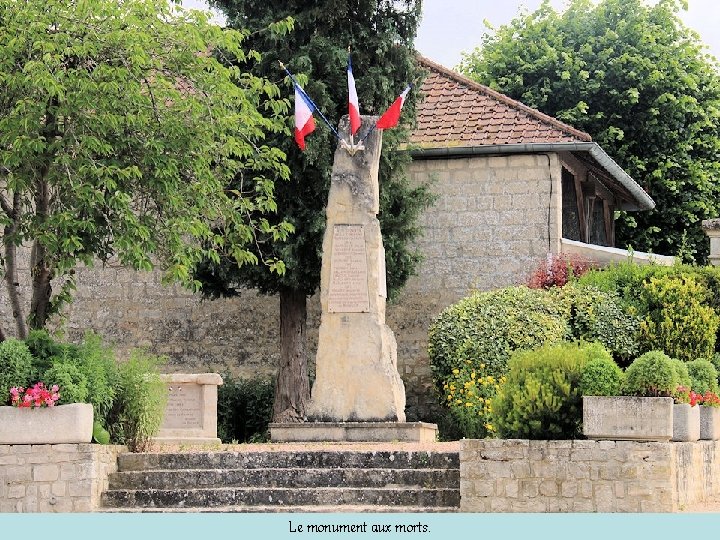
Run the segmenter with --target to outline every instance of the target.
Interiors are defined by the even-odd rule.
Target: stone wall
[[[468,512],[673,512],[720,495],[720,441],[705,441],[686,443],[645,443],[629,441],[590,441],[464,440],[461,450],[461,511]]]
[[[411,279],[397,301],[387,305],[387,321],[398,341],[398,367],[407,389],[407,420],[432,420],[436,413],[431,374],[427,356],[427,330],[434,317],[473,288],[485,290],[523,281],[533,265],[549,251],[560,251],[560,165],[556,155],[481,156],[448,160],[414,161],[409,172],[415,182],[431,180],[439,199],[421,218],[425,234],[417,243],[425,258],[417,276]],[[66,330],[71,339],[78,340],[86,329],[93,329],[115,343],[120,354],[126,356],[131,348],[142,345],[169,357],[168,372],[214,372],[245,376],[273,373],[279,354],[279,299],[247,291],[238,298],[205,301],[178,286],[162,286],[160,273],[137,273],[112,265],[78,270],[75,301],[57,325]],[[309,303],[309,345],[314,359],[319,321],[319,301],[316,295]],[[12,335],[12,324],[3,286],[0,290],[0,323]],[[29,287],[22,285],[23,298],[29,301]],[[28,267],[26,256],[21,265]]]
[[[128,450],[122,446],[104,446],[88,444],[59,444],[55,445],[0,445],[0,512],[90,512],[100,507],[100,495],[107,487],[109,473],[117,471],[117,455]]]

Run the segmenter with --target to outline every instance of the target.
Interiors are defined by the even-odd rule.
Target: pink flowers
[[[26,390],[22,387],[11,387],[10,392],[12,405],[17,407],[26,408],[53,407],[60,396],[58,385],[53,385],[48,391],[43,382],[39,382]]]

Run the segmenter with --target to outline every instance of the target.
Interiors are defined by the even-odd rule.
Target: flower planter
[[[690,404],[675,404],[673,407],[673,434],[672,441],[681,442],[688,442],[700,440],[700,406],[690,406]]]
[[[583,396],[583,433],[588,439],[609,440],[668,441],[673,437],[673,399],[666,397],[640,397],[618,396],[605,397],[595,396]]]
[[[93,409],[91,404],[78,403],[37,409],[12,407],[8,406],[0,407],[0,444],[16,445],[23,444],[49,444],[72,443],[91,443],[93,426]]]
[[[700,406],[700,439],[705,440],[720,440],[720,407]]]

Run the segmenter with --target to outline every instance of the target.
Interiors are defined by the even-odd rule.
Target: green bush
[[[506,438],[559,439],[578,438],[581,434],[582,406],[581,399],[580,382],[584,366],[591,360],[601,358],[610,359],[609,353],[596,344],[562,342],[558,344],[547,345],[532,351],[519,351],[512,354],[509,363],[509,369],[506,379],[491,402],[491,421],[500,436]]]
[[[616,396],[621,394],[624,384],[625,376],[622,370],[612,358],[601,358],[590,359],[583,367],[580,382],[580,391],[581,395],[595,396]]]
[[[704,394],[709,391],[718,394],[718,373],[716,369],[710,361],[702,359],[687,362],[687,369],[691,381],[690,388],[697,393]]]
[[[224,443],[237,442],[264,442],[268,440],[268,425],[272,419],[274,394],[274,383],[270,378],[257,377],[246,379],[223,375],[223,384],[218,387],[218,436]]]
[[[711,358],[711,362],[718,372],[718,373],[720,377],[720,353],[715,353]]]
[[[687,364],[679,359],[671,358],[672,365],[675,372],[677,384],[678,386],[682,386],[689,389],[692,387],[692,381],[689,373]]]
[[[716,313],[720,313],[720,267],[708,266],[675,265],[671,266],[648,265],[641,266],[630,261],[611,265],[603,269],[593,269],[578,280],[580,284],[594,286],[605,291],[614,291],[619,295],[622,301],[631,312],[644,318],[648,314],[649,308],[647,301],[643,294],[643,284],[649,282],[651,278],[676,278],[691,277],[710,293],[702,300],[702,305],[713,308]],[[718,336],[720,327],[716,330],[715,351],[720,353],[720,340]]]
[[[58,342],[52,338],[46,330],[35,329],[30,331],[25,341],[33,357],[33,362],[36,374],[35,378],[40,379],[47,370],[51,367],[53,360],[70,356],[74,356],[75,346]]]
[[[640,326],[640,333],[646,349],[662,350],[671,356],[686,361],[696,358],[710,357],[714,352],[717,332],[720,320],[712,307],[702,304],[708,299],[708,290],[691,276],[683,276],[678,278],[672,277],[651,278],[643,284],[642,296],[647,306],[647,314]]]
[[[29,350],[25,343],[19,340],[13,338],[9,338],[0,343],[0,405],[10,404],[10,396],[9,392],[11,387],[22,387],[26,388],[33,383],[33,359]]]
[[[131,451],[143,451],[149,446],[150,438],[157,433],[161,425],[167,401],[167,385],[161,380],[158,368],[165,360],[141,350],[134,350],[128,360],[118,364],[118,376],[115,400],[107,418],[107,428],[113,441],[120,444],[127,444]]]
[[[617,293],[604,291],[592,286],[585,286],[574,283],[570,283],[564,287],[556,290],[560,302],[564,303],[570,328],[575,339],[600,342],[609,350],[618,361],[626,363],[639,352],[638,336],[640,319],[637,315],[631,315],[620,299]]]
[[[69,403],[88,403],[88,382],[86,378],[73,362],[66,360],[55,360],[43,376],[43,380],[48,387],[57,384],[60,389],[60,398],[57,403],[59,405],[66,405]]]
[[[491,376],[498,379],[506,373],[509,354],[518,349],[533,349],[545,343],[558,342],[568,335],[568,330],[562,307],[555,298],[543,290],[532,290],[525,287],[511,287],[487,292],[476,292],[445,309],[436,319],[429,330],[429,353],[432,372],[438,390],[442,391],[443,386],[455,369],[469,365],[480,376]]]
[[[670,397],[678,385],[677,375],[671,358],[661,351],[649,351],[633,361],[625,373],[626,379],[624,393],[630,395],[656,397]]]
[[[77,348],[76,366],[86,378],[88,382],[88,402],[93,405],[95,420],[104,425],[106,417],[112,406],[115,397],[116,387],[118,383],[118,371],[112,348],[103,344],[101,337],[93,332],[86,333],[82,342]]]

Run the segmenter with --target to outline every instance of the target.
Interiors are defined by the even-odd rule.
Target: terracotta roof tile
[[[591,141],[590,135],[471,80],[423,57],[419,57],[419,63],[430,72],[420,88],[424,100],[417,107],[417,125],[411,136],[411,143],[427,148],[508,144]]]

